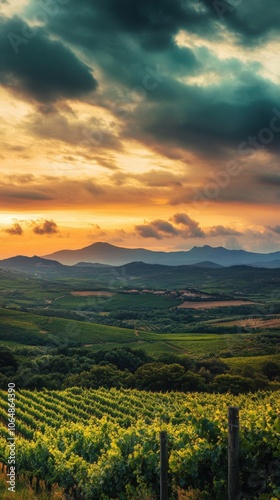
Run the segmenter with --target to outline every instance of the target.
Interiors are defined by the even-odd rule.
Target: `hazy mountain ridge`
[[[130,262],[142,262],[148,264],[159,264],[172,266],[200,264],[206,262],[223,266],[242,265],[263,265],[270,262],[279,260],[279,268],[280,266],[280,251],[267,254],[248,252],[244,250],[230,250],[223,247],[212,247],[208,245],[201,247],[194,247],[190,250],[186,251],[165,252],[161,251],[154,251],[141,248],[131,249],[116,246],[105,243],[99,242],[77,250],[63,250],[44,256],[47,259],[54,259],[65,265],[74,265],[80,262],[95,263],[117,266],[124,265]]]
[[[57,261],[36,256],[30,257],[20,255],[2,260],[0,260],[0,267],[8,269],[23,270],[23,272],[25,268],[32,268],[51,267],[62,268],[63,264]]]
[[[176,268],[191,268],[220,269],[235,266],[248,266],[257,268],[280,269],[280,251],[269,254],[259,254],[242,250],[229,250],[222,247],[213,248],[209,246],[195,247],[188,251],[172,252],[159,252],[143,249],[129,249],[118,247],[104,243],[96,243],[79,250],[63,250],[45,257],[28,257],[20,255],[0,261],[0,268],[30,273],[37,275],[46,275],[54,277],[60,275],[77,277],[89,275],[93,277],[115,267],[140,268],[142,272],[151,272],[155,268],[164,272]]]

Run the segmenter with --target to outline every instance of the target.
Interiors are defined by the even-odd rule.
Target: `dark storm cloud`
[[[74,54],[60,42],[49,39],[43,29],[37,29],[36,35],[31,38],[25,38],[23,33],[30,33],[30,28],[17,17],[10,19],[1,18],[0,23],[0,82],[11,89],[20,94],[28,95],[41,102],[54,101],[63,98],[76,98],[96,89],[97,84],[88,67],[77,58]]]
[[[261,0],[254,0],[254,2],[250,2],[243,0],[238,2],[225,0],[202,0],[202,3],[208,7],[212,16],[216,16],[228,29],[239,35],[243,44],[251,45],[260,43],[262,40],[280,30],[280,6],[278,0],[267,0],[264,2]]]
[[[237,47],[252,45],[273,37],[280,27],[279,0],[270,0],[266,3],[256,0],[253,6],[243,0],[220,16],[214,0],[144,0],[138,3],[127,0],[71,0],[65,5],[60,5],[57,12],[49,16],[44,30],[40,27],[35,37],[20,45],[19,55],[14,53],[6,36],[9,31],[21,33],[22,23],[16,18],[1,22],[5,35],[1,41],[4,57],[0,65],[0,77],[7,86],[7,74],[12,75],[14,89],[33,95],[46,106],[41,107],[44,117],[53,114],[48,101],[66,97],[79,97],[96,88],[97,84],[88,67],[77,58],[75,50],[85,54],[86,58],[98,72],[101,92],[95,93],[94,102],[112,111],[122,122],[120,138],[104,134],[103,142],[98,144],[118,149],[122,138],[133,139],[171,158],[180,157],[182,151],[192,151],[197,155],[215,158],[227,158],[237,153],[238,145],[243,141],[246,152],[251,147],[248,141],[255,138],[265,128],[269,128],[273,108],[280,102],[280,88],[259,74],[263,63],[247,62],[232,58],[220,59],[213,51],[205,47],[198,49],[191,45],[179,47],[173,38],[183,29],[191,39],[198,35],[207,42],[211,40],[220,41],[234,40]],[[68,130],[56,117],[53,130],[65,140],[74,144],[79,130]],[[274,133],[273,139],[266,147],[276,154],[280,148],[280,133]],[[46,136],[51,135],[53,129],[46,130],[46,124],[34,121],[34,132]],[[204,77],[206,84],[192,84],[189,77]],[[30,19],[38,10],[38,3],[34,2],[28,13]],[[207,73],[212,71],[219,77],[208,81]],[[46,32],[60,40],[55,42],[45,36]]]
[[[69,1],[65,7],[61,6],[60,13],[50,18],[48,27],[55,35],[86,52],[88,56],[92,57],[101,70],[105,83],[110,86],[107,96],[103,87],[103,99],[110,108],[110,100],[126,100],[128,96],[126,90],[142,84],[144,78],[149,79],[148,85],[152,85],[153,80],[147,73],[147,66],[161,65],[164,69],[175,74],[180,74],[186,70],[190,73],[195,73],[200,65],[190,47],[180,48],[174,43],[174,37],[177,33],[179,28],[188,25],[205,25],[205,29],[208,24],[207,13],[199,15],[193,5],[195,2],[183,3],[179,0],[146,0],[142,2],[132,2],[128,0],[122,0],[118,2],[114,0],[105,1],[97,0],[93,3],[89,0],[81,0],[81,2]],[[114,82],[118,82],[118,88],[114,87]],[[73,31],[73,25],[80,28]]]
[[[233,81],[207,87],[187,86],[170,78],[166,78],[156,95],[157,100],[147,106],[140,106],[135,113],[132,123],[128,121],[124,128],[124,133],[131,137],[138,138],[152,146],[159,143],[168,144],[178,148],[191,150],[201,155],[217,157],[226,157],[238,152],[238,145],[243,143],[243,154],[260,149],[268,148],[271,152],[280,150],[280,133],[271,133],[272,139],[267,146],[260,142],[258,136],[264,128],[269,130],[269,125],[273,115],[273,111],[280,98],[280,89],[259,77],[248,74],[243,76],[243,81]],[[252,140],[257,142],[257,147],[250,145]]]
[[[81,0],[77,2],[70,0],[65,7],[61,6],[61,14],[52,17],[51,22],[54,30],[71,40],[76,42],[88,48],[96,47],[99,38],[99,44],[104,42],[100,39],[100,35],[109,40],[118,33],[128,35],[139,43],[144,50],[158,52],[170,48],[173,44],[173,38],[181,28],[191,33],[215,37],[219,36],[219,31],[225,27],[239,38],[240,43],[247,44],[256,44],[265,37],[280,29],[280,6],[278,0],[255,0],[253,4],[245,1],[235,2],[211,0],[143,0],[139,2],[133,2],[129,0],[94,0]],[[72,22],[74,18],[84,30],[72,30]],[[63,16],[66,22],[62,23]]]
[[[269,174],[264,174],[257,176],[256,177],[257,181],[261,184],[268,186],[276,187],[280,187],[280,175],[275,174],[271,174],[267,173]]]
[[[76,40],[79,44],[92,48],[98,45],[98,37],[101,44],[107,39],[110,44],[111,36],[116,37],[116,32],[128,35],[138,42],[146,50],[163,51],[173,45],[173,37],[180,28],[190,27],[207,31],[212,29],[209,19],[209,10],[208,6],[201,13],[196,10],[197,1],[190,1],[186,2],[181,0],[143,0],[139,2],[133,2],[129,0],[94,0],[80,0],[79,4],[74,0],[68,2],[62,14],[54,17],[51,23],[54,29],[61,33],[72,41]],[[84,31],[72,30],[70,22],[75,18]],[[99,35],[103,35],[103,39],[100,41]],[[62,23],[63,16],[66,22]]]
[[[50,18],[48,28],[67,42],[84,50],[100,69],[104,82],[101,103],[123,120],[122,137],[131,138],[167,155],[173,154],[176,149],[188,149],[202,156],[227,157],[237,150],[239,144],[257,136],[262,129],[269,127],[273,108],[280,102],[280,88],[258,74],[262,64],[254,62],[246,64],[229,56],[227,60],[219,60],[215,54],[206,48],[197,52],[190,47],[180,47],[175,44],[174,38],[180,30],[196,35],[222,41],[225,36],[225,27],[239,45],[258,44],[265,36],[269,37],[280,27],[279,4],[274,0],[269,0],[269,7],[258,0],[252,6],[243,1],[235,9],[231,9],[220,19],[214,1],[150,0],[135,3],[130,0],[94,0],[82,0],[78,3],[71,0],[57,15]],[[185,78],[204,74],[207,69],[216,71],[221,81],[203,86],[186,83]],[[271,152],[280,150],[280,136],[278,132],[268,146]],[[137,101],[134,94],[135,87],[145,96]],[[72,30],[73,25],[80,28]],[[155,76],[151,78],[151,70]]]

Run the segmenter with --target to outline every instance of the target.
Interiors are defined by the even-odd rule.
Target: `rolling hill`
[[[20,255],[6,259],[0,261],[0,267],[4,269],[9,269],[14,270],[25,271],[27,272],[31,270],[35,270],[55,268],[56,269],[61,268],[64,266],[59,262],[53,260],[45,259],[37,256],[29,257]]]

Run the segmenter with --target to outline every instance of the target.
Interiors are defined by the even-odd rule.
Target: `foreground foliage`
[[[110,387],[165,392],[170,391],[224,393],[230,392],[234,394],[245,393],[261,390],[280,390],[280,354],[234,358],[226,356],[226,351],[223,358],[208,355],[200,358],[180,353],[175,354],[167,351],[154,357],[148,354],[142,349],[132,349],[120,346],[115,348],[101,349],[97,351],[87,348],[73,348],[62,346],[57,349],[45,351],[39,348],[27,347],[8,348],[0,344],[0,388],[5,389],[11,378],[18,389],[36,389],[61,390],[70,387],[76,387],[96,389],[100,387],[111,388]],[[195,337],[195,342],[199,344],[203,335]],[[280,339],[280,335],[273,337],[273,342]]]
[[[140,491],[158,498],[159,486],[159,430],[168,431],[169,449],[169,485],[171,498],[177,498],[178,489],[192,489],[201,491],[202,498],[222,499],[226,498],[227,456],[227,407],[232,404],[240,406],[241,428],[241,475],[242,489],[250,499],[261,493],[267,494],[267,498],[280,498],[280,465],[277,460],[280,450],[280,426],[279,413],[280,392],[233,396],[229,395],[189,394],[171,393],[167,394],[111,389],[86,390],[72,388],[65,391],[52,391],[34,392],[22,390],[17,393],[16,409],[18,438],[16,442],[17,464],[17,473],[29,478],[31,484],[39,484],[42,479],[50,492],[53,484],[62,487],[68,495],[87,500],[136,499]],[[6,413],[7,392],[0,391],[0,461],[6,465],[8,459]]]

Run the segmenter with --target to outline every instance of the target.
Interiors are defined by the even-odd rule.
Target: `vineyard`
[[[66,498],[76,498],[86,500],[130,499],[143,498],[157,499],[159,494],[159,431],[166,430],[168,434],[169,460],[169,484],[170,498],[176,499],[178,490],[196,490],[201,498],[224,500],[226,496],[227,468],[227,409],[230,404],[240,407],[241,439],[240,463],[243,498],[280,499],[280,421],[279,416],[280,392],[235,396],[229,395],[171,393],[167,394],[112,389],[84,390],[73,388],[65,391],[51,391],[35,392],[24,390],[16,392],[16,471],[18,475],[27,478],[34,489],[43,483],[49,492],[55,484],[64,489]],[[8,462],[7,393],[0,390],[0,460],[4,467]]]

